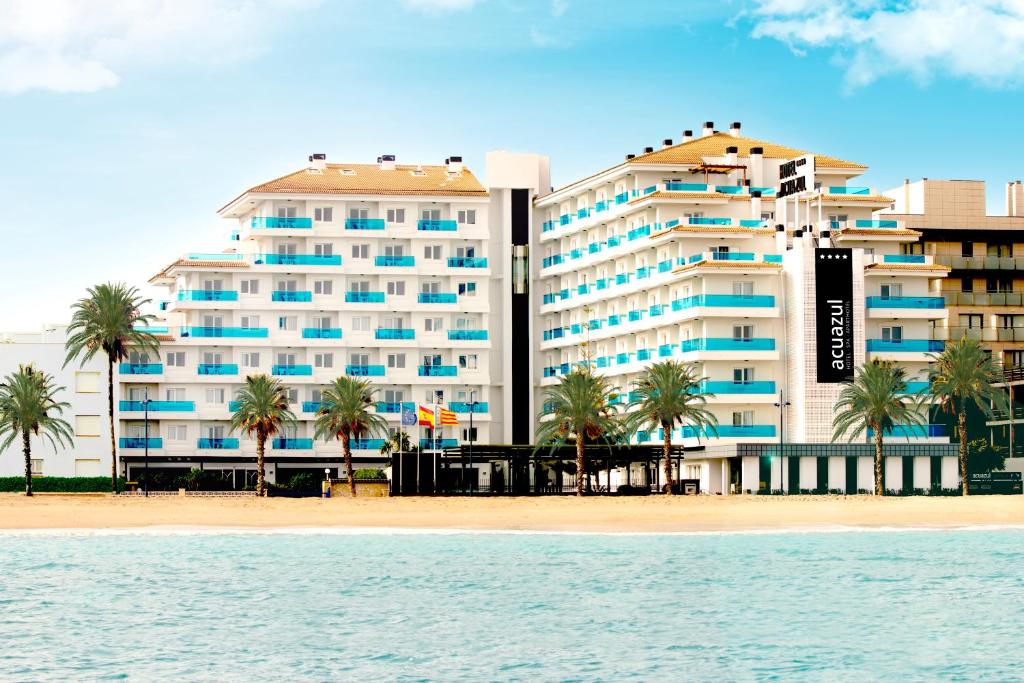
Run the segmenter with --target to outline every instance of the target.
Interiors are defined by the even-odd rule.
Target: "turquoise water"
[[[0,535],[0,680],[339,680],[850,680],[1020,680],[1019,656],[1024,612],[1024,532],[1016,531],[657,536],[372,534]]]

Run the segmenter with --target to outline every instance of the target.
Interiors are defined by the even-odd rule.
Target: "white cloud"
[[[404,5],[409,8],[429,12],[437,12],[460,11],[469,9],[478,4],[479,0],[403,0]]]
[[[320,0],[63,0],[1,0],[0,5],[0,93],[15,94],[31,90],[47,90],[61,92],[89,92],[116,86],[123,70],[144,65],[188,62],[206,64],[244,59],[260,51],[260,47],[288,13],[318,5]]]
[[[754,37],[768,37],[783,41],[798,55],[814,49],[830,50],[846,69],[847,87],[862,86],[888,74],[907,73],[920,82],[927,82],[938,76],[951,76],[979,82],[990,87],[1009,87],[1024,84],[1024,0],[902,0],[898,2],[874,0],[753,0]]]

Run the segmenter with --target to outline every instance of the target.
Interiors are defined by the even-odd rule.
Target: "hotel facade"
[[[303,168],[245,191],[218,212],[234,226],[224,252],[184,254],[151,279],[168,290],[155,331],[161,338],[161,358],[134,357],[120,369],[121,458],[134,477],[148,442],[151,465],[220,468],[237,484],[251,478],[256,444],[227,428],[234,395],[248,373],[265,372],[285,381],[299,421],[268,448],[269,477],[283,482],[296,471],[338,471],[341,445],[312,438],[322,385],[341,374],[367,378],[377,387],[377,411],[398,429],[403,407],[439,403],[457,412],[461,424],[437,434],[411,427],[425,452],[468,444],[529,444],[545,412],[544,391],[576,366],[587,362],[616,388],[614,403],[628,405],[631,386],[647,365],[670,358],[696,365],[720,426],[708,434],[676,429],[671,438],[687,453],[674,476],[698,481],[703,492],[871,490],[873,448],[863,436],[854,443],[832,442],[833,406],[853,367],[871,359],[893,360],[908,369],[911,393],[924,391],[929,357],[943,348],[937,330],[949,327],[943,293],[950,265],[920,248],[921,231],[894,213],[895,197],[858,184],[864,165],[744,136],[738,123],[720,132],[710,123],[555,190],[545,156],[490,152],[483,183],[455,156],[438,165],[407,165],[385,154],[374,164],[333,163],[315,154]],[[953,489],[958,483],[955,451],[942,425],[900,426],[885,437],[887,489]],[[356,462],[380,464],[379,438],[356,442]],[[611,484],[648,475],[619,468]],[[638,434],[639,443],[661,444],[660,432]],[[477,481],[487,486],[488,464],[476,463]],[[151,398],[147,443],[142,400]]]

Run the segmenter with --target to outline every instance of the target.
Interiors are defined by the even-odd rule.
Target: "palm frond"
[[[908,392],[906,369],[888,361],[873,361],[864,364],[857,369],[853,380],[845,383],[835,407],[833,422],[833,442],[845,436],[851,441],[869,430],[881,430],[882,434],[889,433],[897,424],[912,427],[921,426],[928,423],[922,413],[922,399],[915,397]]]
[[[254,436],[268,438],[280,433],[285,427],[294,426],[296,419],[290,408],[287,390],[280,380],[264,374],[246,376],[245,384],[235,395],[237,407],[231,417],[230,428],[231,432],[242,431],[250,437]]]
[[[6,376],[0,384],[0,450],[6,450],[12,442],[27,433],[39,436],[56,451],[60,446],[71,447],[74,441],[73,427],[61,417],[65,409],[71,408],[69,403],[57,400],[56,394],[66,389],[55,384],[52,376],[29,365],[21,365],[17,371]]]
[[[151,301],[140,296],[138,290],[123,283],[105,283],[88,288],[87,295],[72,306],[72,318],[68,328],[68,338],[65,343],[66,357],[64,366],[77,359],[83,365],[101,352],[113,362],[123,361],[132,350],[159,356],[159,343],[155,336],[143,328],[156,318],[152,314],[142,314],[141,308]]]
[[[652,430],[659,427],[670,431],[677,425],[692,428],[697,435],[716,436],[718,423],[716,416],[706,408],[707,400],[715,395],[705,390],[706,378],[700,377],[688,366],[673,360],[668,360],[650,365],[635,383],[631,394],[633,398],[627,407],[626,424],[631,435],[642,430]]]
[[[343,435],[352,438],[357,438],[387,434],[387,423],[381,416],[369,409],[375,405],[374,398],[375,390],[368,381],[344,376],[336,378],[322,393],[321,406],[315,417],[315,438],[332,439],[341,439]]]

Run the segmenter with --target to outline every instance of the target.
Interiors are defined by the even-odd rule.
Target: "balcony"
[[[375,338],[379,340],[411,340],[415,338],[415,330],[411,328],[377,328],[375,331]]]
[[[272,375],[281,376],[308,376],[312,375],[312,366],[303,364],[295,365],[286,365],[276,364],[272,366]]]
[[[680,353],[699,351],[775,351],[775,338],[751,338],[747,339],[731,338],[697,338],[680,342]]]
[[[228,411],[233,413],[237,412],[241,406],[241,401],[237,400],[233,400],[228,402]]]
[[[705,392],[717,395],[727,394],[776,394],[776,385],[774,381],[756,381],[742,382],[720,381],[706,381],[701,386],[701,390]]]
[[[234,437],[207,437],[197,439],[197,447],[200,449],[211,449],[215,450],[224,449],[239,449],[239,439]]]
[[[854,221],[854,227],[858,229],[894,229],[898,228],[898,222],[895,220],[876,220],[858,219]]]
[[[945,301],[943,297],[910,297],[898,296],[894,297],[874,296],[868,296],[866,299],[866,308],[873,308],[919,309],[937,309],[942,310],[945,306]]]
[[[195,403],[192,401],[160,401],[150,400],[148,410],[151,412],[191,412],[195,411]],[[119,401],[119,410],[122,412],[145,412],[146,408],[144,401],[124,400]]]
[[[251,221],[251,227],[259,229],[312,229],[312,222],[311,218],[305,217],[254,217]]]
[[[776,425],[726,425],[719,425],[715,428],[708,428],[701,436],[705,438],[765,438],[776,437]],[[693,438],[699,435],[692,427],[686,426],[682,430],[683,438]]]
[[[455,220],[417,220],[417,231],[440,231],[449,232],[457,230],[457,225]]]
[[[554,221],[549,220],[542,223],[542,232],[549,232],[555,230],[556,226]]]
[[[883,263],[917,264],[926,264],[926,256],[921,254],[887,254],[883,256]]]
[[[302,337],[306,339],[342,339],[342,328],[303,328],[302,333]]]
[[[771,295],[739,295],[717,294],[702,294],[674,300],[671,304],[672,311],[681,311],[696,307],[765,307],[770,308],[775,306],[775,297]]]
[[[185,338],[189,337],[202,338],[266,338],[268,335],[268,328],[213,327],[182,327],[180,330],[180,337]]]
[[[144,437],[119,437],[119,447],[125,449],[142,449],[147,447],[155,449],[163,447],[163,441],[161,437],[149,437],[148,439]]]
[[[411,267],[415,265],[415,256],[385,255],[377,255],[374,260],[376,266],[381,267]]]
[[[287,254],[255,254],[252,261],[256,265],[281,265],[290,266],[294,265],[307,266],[341,266],[342,260],[340,255]]]
[[[276,449],[291,450],[311,450],[313,447],[313,438],[297,438],[293,437],[289,438],[279,437],[272,440],[272,448]]]
[[[488,402],[482,402],[478,401],[471,404],[467,402],[454,401],[449,404],[449,408],[454,412],[459,414],[466,413],[471,413],[479,414],[488,412],[489,408]]]
[[[710,190],[707,184],[688,183],[676,182],[669,182],[665,184],[665,190],[671,192],[706,192]]]
[[[384,230],[385,226],[385,219],[377,218],[347,218],[344,225],[346,230]]]
[[[1024,306],[1024,292],[1002,292],[994,291],[992,292],[947,292],[943,294],[947,306]]]
[[[446,448],[454,448],[458,446],[458,439],[448,438],[431,439],[421,438],[420,441],[420,450],[434,450]]]
[[[455,304],[457,301],[457,296],[453,293],[429,292],[422,292],[418,294],[418,303],[425,304]]]
[[[934,259],[937,264],[949,266],[954,270],[1024,270],[1024,256],[967,256],[935,255]]]
[[[573,220],[571,215],[567,214],[559,215],[559,226],[566,226],[570,224]]]
[[[345,374],[349,376],[362,377],[383,377],[385,374],[385,365],[346,365],[345,370]]]
[[[277,302],[296,302],[307,303],[312,301],[312,292],[308,291],[294,291],[276,290],[272,292],[272,301]]]
[[[867,351],[877,353],[881,352],[892,353],[941,353],[944,347],[943,341],[916,339],[886,340],[876,339],[868,339],[866,343]]]
[[[867,187],[843,186],[829,186],[827,189],[827,194],[834,195],[872,195],[871,188]]]
[[[237,364],[214,363],[202,363],[197,366],[197,374],[202,375],[237,375],[239,371]]]
[[[384,303],[385,299],[385,292],[355,291],[345,292],[345,303]]]
[[[732,226],[732,218],[724,217],[700,217],[692,216],[686,218],[686,224],[693,226]]]
[[[350,440],[350,450],[371,450],[378,451],[384,445],[385,439],[380,439],[355,438]]]
[[[302,404],[302,412],[307,413],[315,413],[319,411],[323,404],[322,402],[318,401],[303,401]]]
[[[415,410],[415,403],[411,402],[392,402],[378,401],[376,404],[376,412],[382,414],[397,414],[402,412],[402,410]]]
[[[448,339],[451,341],[486,341],[488,338],[488,330],[480,329],[463,329],[459,330],[448,330]]]
[[[238,292],[231,290],[180,290],[177,293],[177,301],[238,301]]]
[[[119,366],[119,373],[125,375],[157,375],[163,373],[163,363],[126,363],[122,362]]]
[[[418,367],[418,375],[422,377],[453,377],[457,375],[457,368],[453,365],[422,365]]]
[[[908,381],[906,384],[906,394],[920,394],[928,392],[931,384],[927,381]]]
[[[891,429],[884,431],[883,437],[908,438],[917,438],[940,437],[946,436],[946,426],[943,424],[925,424],[921,425],[894,425]],[[870,427],[867,431],[868,438],[874,437],[874,432]]]
[[[488,268],[488,259],[485,257],[449,257],[447,260],[448,267],[457,268]]]

